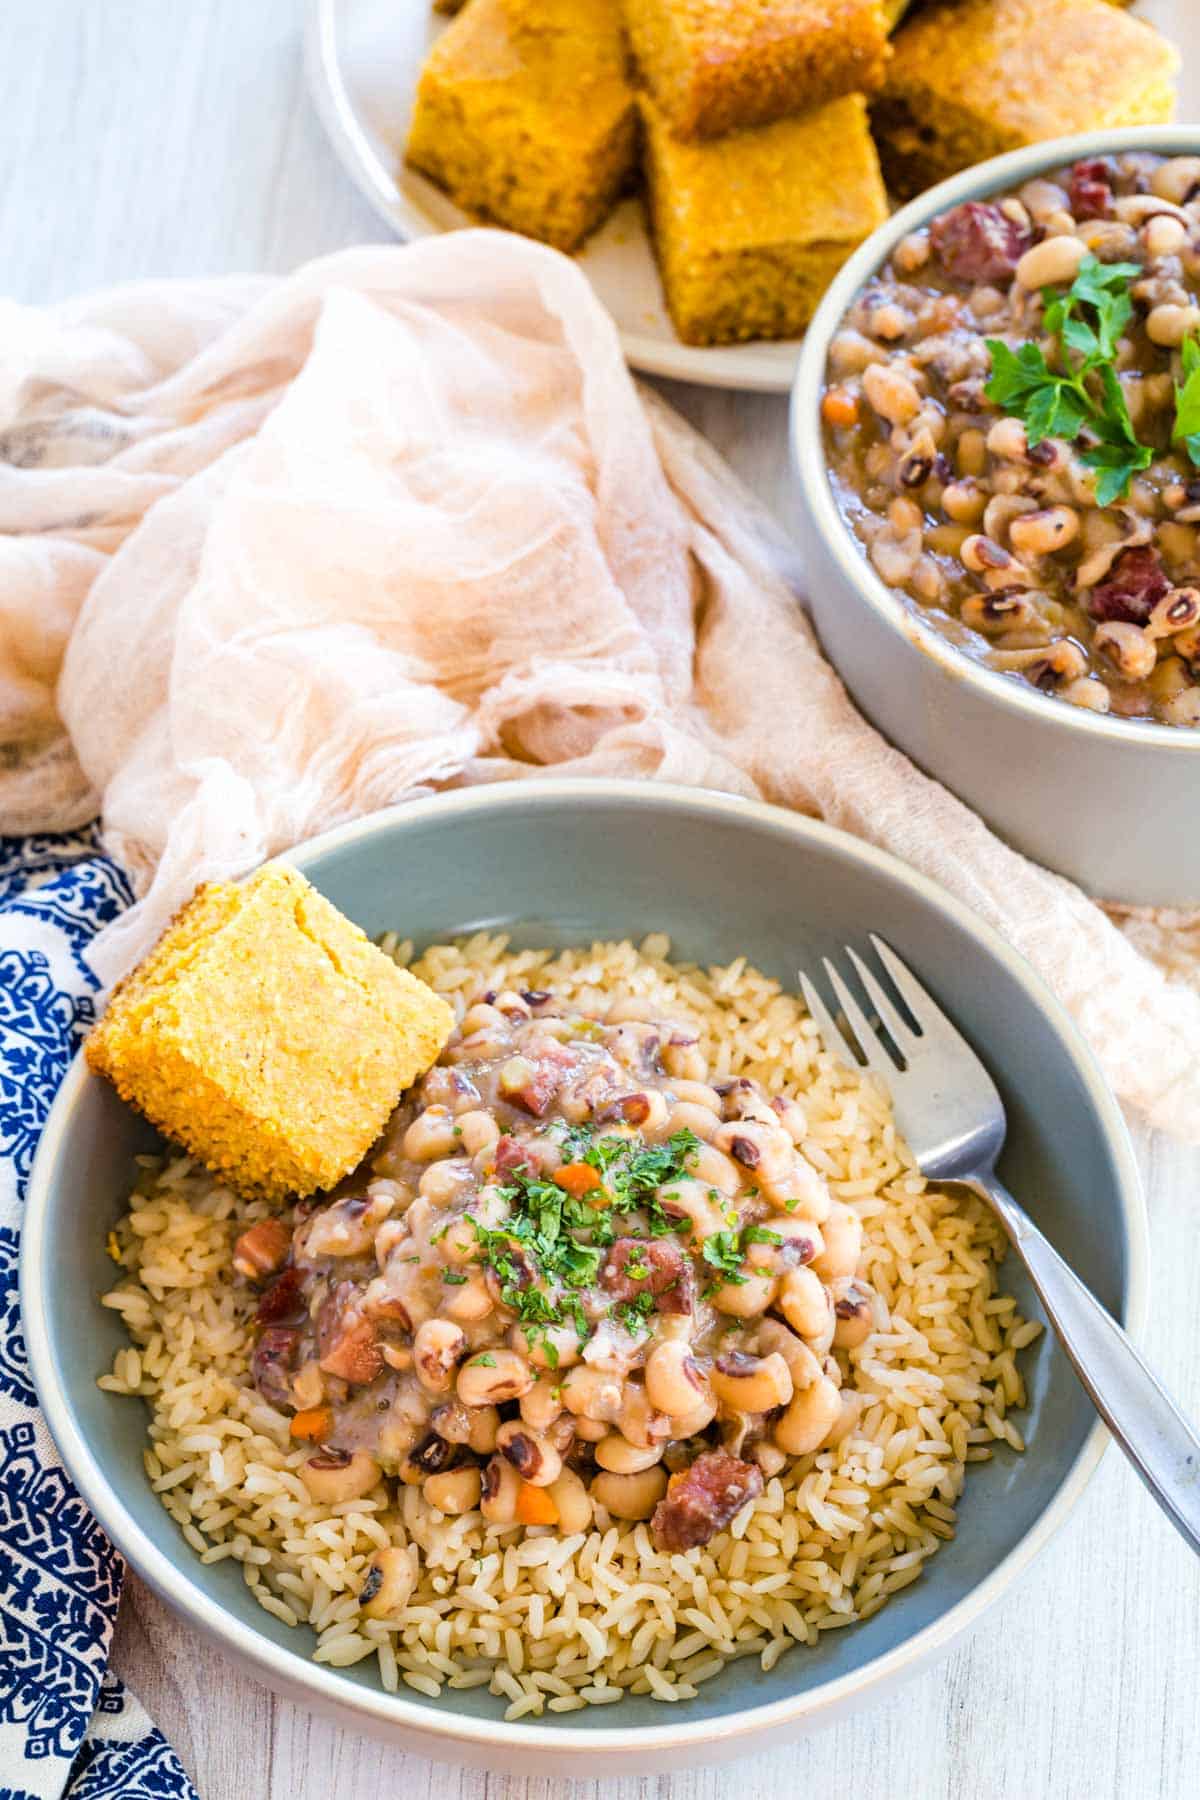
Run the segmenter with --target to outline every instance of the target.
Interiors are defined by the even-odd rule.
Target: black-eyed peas
[[[932,626],[974,659],[1074,706],[1190,727],[1200,711],[1200,680],[1188,661],[1156,680],[1156,670],[1177,653],[1149,623],[1153,610],[1200,579],[1200,471],[1173,428],[1185,346],[1200,345],[1200,188],[1195,159],[1117,155],[1064,169],[989,202],[971,202],[903,241],[854,303],[832,343],[822,411],[833,481],[840,507],[880,579],[907,595]],[[1089,258],[1141,267],[1123,280],[1134,310],[1110,348],[1114,380],[1150,466],[1131,471],[1125,492],[1101,502],[1099,470],[1087,464],[1096,440],[1085,432],[1034,442],[1023,407],[988,401],[992,339],[1045,354],[1054,373],[1063,372],[1056,325],[1045,323],[1046,295],[1064,295]],[[1006,652],[1071,642],[1083,664],[1076,674],[1065,650],[1047,660],[1013,661]],[[1102,629],[1111,623],[1144,634],[1141,645]],[[1097,521],[1112,534],[1107,545],[1094,529]]]
[[[456,1399],[435,1408],[430,1417],[430,1425],[434,1432],[448,1442],[467,1446],[477,1454],[489,1455],[495,1450],[500,1421],[498,1409],[493,1406],[466,1407]]]
[[[522,1487],[522,1478],[510,1462],[502,1456],[495,1455],[487,1462],[482,1473],[480,1511],[486,1522],[499,1527],[506,1527],[517,1523],[517,1510]]]
[[[660,1464],[636,1473],[614,1473],[603,1469],[590,1484],[590,1494],[593,1501],[604,1508],[616,1519],[633,1521],[649,1519],[667,1490],[667,1474]]]
[[[572,1470],[564,1469],[555,1482],[550,1485],[548,1493],[558,1512],[558,1529],[565,1536],[586,1531],[592,1522],[593,1503],[581,1478]]]
[[[600,1468],[619,1474],[633,1474],[651,1468],[662,1460],[663,1444],[661,1440],[643,1445],[632,1444],[622,1433],[610,1433],[603,1438],[595,1445],[594,1458]]]
[[[482,1488],[481,1470],[477,1464],[471,1463],[429,1475],[423,1485],[423,1495],[430,1505],[446,1515],[459,1515],[472,1511],[480,1504]]]
[[[1079,532],[1079,516],[1072,507],[1061,505],[1043,509],[1025,511],[1022,506],[1017,509],[1008,526],[1009,542],[1022,560],[1047,555],[1064,548],[1075,540]]]
[[[570,1371],[562,1384],[562,1401],[566,1410],[591,1422],[614,1423],[621,1410],[623,1395],[623,1384],[616,1372],[589,1365],[578,1365]]]
[[[824,1443],[838,1418],[841,1408],[840,1389],[826,1374],[822,1373],[810,1385],[797,1391],[774,1427],[774,1442],[790,1456],[806,1455],[819,1448]]]
[[[810,1266],[824,1281],[830,1283],[854,1273],[861,1253],[863,1237],[862,1221],[849,1205],[838,1202],[833,1206],[822,1228],[823,1245]]]
[[[1151,674],[1157,662],[1157,648],[1153,639],[1135,625],[1125,621],[1102,621],[1096,628],[1093,640],[1097,654],[1128,680],[1144,680]]]
[[[438,1395],[448,1393],[453,1384],[455,1368],[467,1349],[467,1338],[461,1326],[447,1319],[431,1318],[418,1327],[413,1340],[413,1365],[419,1381],[428,1392]]]
[[[417,1115],[405,1134],[403,1146],[405,1156],[415,1162],[424,1162],[451,1155],[458,1147],[458,1140],[455,1115],[445,1105],[431,1105]]]
[[[467,1406],[496,1405],[518,1399],[534,1385],[535,1375],[527,1360],[512,1349],[497,1344],[494,1348],[471,1357],[459,1370],[457,1381],[457,1397]]]
[[[389,1546],[378,1551],[370,1564],[358,1596],[360,1608],[367,1617],[378,1619],[393,1617],[403,1610],[415,1586],[418,1572],[413,1551],[406,1547]]]
[[[771,1352],[762,1358],[737,1350],[723,1352],[714,1363],[711,1379],[712,1389],[717,1398],[731,1409],[749,1414],[770,1412],[789,1403],[793,1392],[793,1382],[787,1363],[779,1352]]]
[[[860,1347],[876,1326],[876,1297],[870,1287],[853,1277],[841,1278],[833,1283],[830,1290],[836,1319],[833,1341],[835,1347],[848,1350]]]
[[[831,1328],[831,1304],[829,1291],[812,1267],[800,1267],[787,1271],[779,1289],[779,1310],[790,1326],[805,1341],[821,1339],[826,1330]]]
[[[362,1450],[351,1452],[330,1449],[320,1451],[301,1465],[299,1475],[311,1499],[319,1504],[334,1505],[364,1497],[380,1481],[381,1469],[374,1457]]]
[[[756,1479],[786,1453],[776,1433],[800,1391],[830,1378],[814,1355],[830,1350],[837,1318],[830,1281],[855,1275],[857,1215],[838,1203],[804,1152],[809,1126],[804,1106],[743,1076],[709,1070],[694,1025],[660,1018],[642,995],[618,999],[604,1017],[585,1017],[514,987],[458,1004],[463,1021],[439,1064],[400,1105],[366,1167],[327,1202],[300,1206],[259,1257],[238,1249],[243,1278],[287,1290],[268,1355],[257,1356],[261,1390],[272,1405],[325,1413],[319,1447],[296,1461],[297,1472],[318,1504],[340,1504],[397,1480],[446,1516],[479,1510],[491,1529],[550,1524],[563,1532],[586,1529],[597,1504],[613,1519],[649,1519],[663,1497],[667,1473],[712,1452]],[[908,503],[896,498],[894,524],[909,524]],[[844,1339],[857,1331],[858,1311],[841,1325]]]
[[[512,1466],[524,1480],[536,1486],[550,1486],[562,1472],[562,1459],[558,1450],[549,1438],[527,1427],[522,1419],[507,1420],[500,1428],[497,1437],[497,1450]]]
[[[687,1416],[694,1412],[705,1397],[707,1385],[703,1370],[692,1354],[689,1343],[680,1339],[667,1339],[657,1344],[648,1354],[645,1370],[646,1395],[656,1410],[672,1418]]]
[[[450,1206],[460,1194],[468,1188],[474,1189],[474,1171],[469,1161],[463,1158],[448,1157],[428,1165],[420,1177],[417,1191],[435,1206],[440,1207]]]

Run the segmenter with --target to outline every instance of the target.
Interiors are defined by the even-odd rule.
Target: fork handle
[[[1070,1268],[994,1175],[986,1174],[963,1181],[993,1205],[1012,1244],[1026,1266],[1048,1316],[1087,1393],[1152,1496],[1191,1547],[1200,1555],[1200,1440],[1134,1346],[1128,1336]]]

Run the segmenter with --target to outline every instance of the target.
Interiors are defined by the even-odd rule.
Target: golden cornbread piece
[[[756,338],[790,337],[803,329],[834,273],[854,248],[887,216],[886,198],[861,96],[845,97],[798,118],[780,121],[711,142],[684,142],[672,136],[662,112],[645,96],[639,99],[644,124],[645,166],[652,231],[668,308],[680,338],[687,343],[712,345]]]
[[[896,34],[885,86],[873,104],[872,118],[889,187],[900,196],[912,195],[969,165],[1020,146],[1084,130],[1167,121],[1173,116],[1179,53],[1159,32],[1102,0],[937,0],[907,21]]]
[[[408,162],[443,187],[462,209],[570,252],[602,223],[633,175],[636,159],[636,111],[628,80],[618,0],[472,0],[437,40],[421,74],[406,153]]]
[[[329,1188],[360,1163],[405,1089],[435,1061],[455,1024],[450,1007],[423,983],[398,967],[292,868],[269,862],[242,884],[202,886],[140,966],[114,990],[106,1011],[85,1042],[87,1061],[155,1125],[241,1192],[278,1199]]]
[[[827,100],[880,86],[888,54],[887,23],[879,0],[720,0],[623,0],[626,25],[639,75],[675,134],[684,138],[710,138],[805,111]]]

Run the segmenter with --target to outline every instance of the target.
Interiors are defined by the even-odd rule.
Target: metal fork
[[[1054,1328],[1088,1395],[1154,1498],[1192,1548],[1200,1554],[1200,1440],[1118,1324],[1060,1256],[996,1176],[995,1164],[1007,1134],[1002,1099],[980,1058],[897,954],[874,934],[871,943],[903,1006],[898,1005],[877,975],[851,947],[844,951],[875,1014],[871,1018],[830,958],[823,959],[827,977],[858,1048],[858,1057],[807,975],[799,973],[804,998],[828,1050],[856,1069],[864,1066],[877,1074],[891,1093],[896,1120],[923,1173],[940,1184],[961,1184],[988,1202],[997,1213],[1012,1246],[1023,1261]]]

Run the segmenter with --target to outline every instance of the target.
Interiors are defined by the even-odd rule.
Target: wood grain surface
[[[848,1800],[1190,1800],[1200,1791],[1200,1566],[1158,1514],[1116,1452],[1110,1452],[1078,1510],[1041,1559],[958,1652],[870,1710],[779,1751],[721,1768],[612,1782],[527,1779],[439,1766],[317,1720],[233,1671],[130,1578],[114,1660],[176,1745],[205,1800],[327,1800],[552,1800],[734,1800],[734,1796],[832,1795]],[[342,176],[307,105],[299,48],[299,0],[9,0],[0,11],[0,292],[33,304],[134,277],[285,270],[313,255],[381,235],[373,217]],[[1147,1348],[1187,1408],[1200,1417],[1200,1154],[1142,1135],[1137,1144],[1149,1196],[1155,1274]],[[780,400],[666,386],[663,390],[718,444],[753,489],[787,519],[785,404]],[[1195,0],[1163,0],[1143,11],[1198,37]]]

